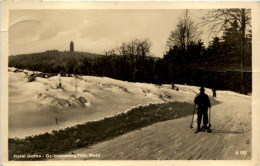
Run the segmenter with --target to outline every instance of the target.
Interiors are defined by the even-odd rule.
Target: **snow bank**
[[[192,103],[197,93],[199,93],[199,87],[182,85],[176,85],[179,89],[179,91],[172,90],[170,85],[165,85],[159,86],[147,83],[136,83],[117,80],[105,77],[83,76],[79,76],[77,79],[73,77],[60,77],[61,88],[58,88],[59,78],[55,76],[48,78],[44,78],[36,77],[35,82],[27,82],[27,76],[24,71],[29,73],[30,71],[23,70],[23,72],[14,72],[16,68],[9,68],[9,127],[9,134],[11,137],[28,135],[71,126],[88,121],[99,120],[105,118],[114,116],[124,112],[127,112],[134,108],[156,103],[169,102],[187,102]],[[212,91],[206,88],[206,91],[211,97]],[[57,118],[60,125],[56,125],[55,120]],[[27,104],[32,104],[32,106],[26,108]],[[227,93],[217,91],[217,95],[220,93]],[[39,118],[35,118],[39,116],[41,120],[39,123]],[[30,125],[30,129],[26,127]]]

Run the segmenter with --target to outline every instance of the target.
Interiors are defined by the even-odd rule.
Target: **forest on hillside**
[[[124,42],[119,46],[106,51],[101,55],[71,51],[66,51],[62,52],[57,50],[46,51],[41,53],[26,54],[13,56],[9,56],[9,66],[19,68],[50,73],[70,73],[82,75],[103,76],[128,81],[154,83],[159,85],[166,83],[187,84],[192,85],[203,86],[225,90],[230,90],[246,94],[252,91],[252,44],[251,21],[251,11],[248,9],[219,9],[211,11],[205,24],[210,25],[212,32],[222,32],[211,39],[207,48],[201,40],[200,25],[194,22],[189,14],[188,9],[179,19],[176,26],[170,33],[167,43],[168,50],[161,58],[151,57],[150,50],[152,45],[149,39],[134,39],[128,42]]]

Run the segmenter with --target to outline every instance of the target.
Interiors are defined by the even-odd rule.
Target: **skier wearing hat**
[[[197,123],[198,127],[197,125],[197,131],[194,133],[200,132],[198,131],[202,131],[201,130],[200,126],[202,118],[203,116],[203,127],[201,128],[205,130],[209,128],[207,127],[208,121],[208,108],[212,107],[211,106],[211,105],[208,95],[204,93],[205,91],[204,87],[201,87],[200,89],[200,93],[196,96],[194,100],[195,104],[196,107],[197,105],[197,117],[198,115]]]

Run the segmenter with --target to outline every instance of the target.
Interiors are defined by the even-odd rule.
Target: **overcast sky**
[[[167,49],[166,42],[171,32],[176,26],[179,17],[184,14],[184,10],[162,10],[10,10],[9,31],[9,55],[14,55],[26,53],[41,52],[54,49],[62,51],[69,50],[69,45],[70,41],[74,42],[75,51],[81,51],[95,53],[102,53],[106,50],[112,49],[120,46],[122,42],[128,42],[135,38],[142,39],[148,38],[152,44],[151,53],[153,56],[162,57]],[[199,23],[206,16],[207,10],[189,10],[190,13],[193,20]],[[199,29],[203,31],[201,38],[207,46],[208,43],[209,32],[206,26],[199,25]]]

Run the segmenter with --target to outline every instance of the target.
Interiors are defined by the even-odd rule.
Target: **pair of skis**
[[[212,132],[211,131],[210,127],[211,129],[210,117],[210,107],[209,109],[209,115],[208,113],[209,117],[209,126],[207,130],[208,133]],[[193,128],[193,121],[196,107],[196,104],[195,104],[193,113],[192,120],[190,127],[191,128]],[[200,131],[196,131],[195,133],[199,132]]]

